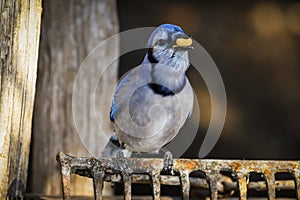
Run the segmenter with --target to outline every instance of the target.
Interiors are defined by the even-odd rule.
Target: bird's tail
[[[130,157],[132,153],[125,149],[124,145],[120,144],[119,140],[118,139],[115,135],[113,135],[108,142],[105,147],[101,154],[101,157],[109,158],[113,158],[117,156],[118,152],[122,151],[125,158],[126,157]]]

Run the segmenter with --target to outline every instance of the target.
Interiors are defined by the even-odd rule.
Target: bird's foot
[[[122,174],[130,175],[132,172],[132,170],[129,165],[125,157],[124,158],[124,154],[123,151],[118,151],[118,152],[115,159],[117,168]]]
[[[163,171],[164,173],[173,175],[175,174],[173,168],[173,156],[171,152],[169,151],[167,151],[164,156],[164,167]]]

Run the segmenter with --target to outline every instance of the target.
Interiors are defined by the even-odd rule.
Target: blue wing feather
[[[110,114],[110,119],[113,123],[115,120],[115,115],[117,112],[119,108],[118,107],[114,99],[112,102],[112,104]]]
[[[116,96],[120,90],[126,83],[128,80],[128,76],[125,76],[129,74],[127,73],[126,73],[118,84],[115,90],[114,99],[113,97],[111,108],[110,115],[110,119],[113,123],[115,120],[115,116],[119,109],[119,106],[117,104],[116,99],[115,101]]]

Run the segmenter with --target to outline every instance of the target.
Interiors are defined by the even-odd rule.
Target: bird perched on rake
[[[157,27],[152,33],[147,43],[148,51],[142,63],[127,73],[120,81],[115,90],[110,115],[111,120],[115,125],[115,135],[113,135],[102,153],[102,157],[115,157],[119,151],[143,153],[147,152],[157,152],[174,138],[191,114],[193,106],[193,90],[185,73],[189,66],[189,61],[188,52],[192,47],[192,39],[178,26],[170,24],[164,24]]]

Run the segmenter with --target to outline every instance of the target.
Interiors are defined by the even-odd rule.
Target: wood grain
[[[41,0],[2,0],[0,6],[0,23],[1,27],[0,34],[0,67],[0,125],[0,199],[13,198],[23,198],[25,192],[27,177],[29,151],[31,138],[32,118],[37,71],[37,64],[39,41],[41,15],[42,9],[41,4]]]
[[[97,57],[94,61],[98,67],[91,66],[86,72],[82,80],[80,90],[76,100],[80,103],[78,109],[81,110],[79,121],[75,126],[72,109],[72,99],[74,82],[81,64],[93,48],[107,38],[117,33],[119,29],[116,10],[116,2],[113,0],[92,0],[88,1],[82,0],[53,0],[49,1],[44,1],[43,10],[42,26],[36,101],[34,113],[33,146],[32,167],[30,181],[30,192],[52,195],[57,195],[61,194],[61,189],[60,174],[58,170],[58,164],[55,159],[56,155],[60,151],[74,155],[89,155],[78,135],[77,129],[89,143],[89,147],[100,153],[101,149],[99,148],[105,139],[99,138],[98,123],[90,119],[95,112],[90,106],[93,101],[93,90],[91,84],[94,80],[92,75],[102,68],[101,63],[103,63],[112,56],[118,55],[119,49],[119,45],[117,41],[106,46]],[[101,81],[101,85],[96,92],[97,98],[102,100],[97,102],[102,109],[96,110],[97,115],[102,122],[106,127],[106,132],[111,132],[113,131],[109,121],[109,114],[111,99],[111,93],[117,81],[117,62],[108,68]],[[71,187],[72,194],[77,195],[92,195],[93,184],[77,177],[74,177],[74,183]]]

